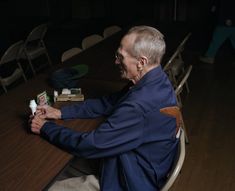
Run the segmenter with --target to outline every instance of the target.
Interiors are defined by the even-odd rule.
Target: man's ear
[[[144,56],[140,56],[142,57],[139,57],[137,67],[138,71],[139,71],[143,70],[144,66],[146,66],[148,62],[148,58]]]
[[[140,58],[139,56],[139,61],[141,64],[143,66],[148,64],[148,58],[145,56],[141,56]]]

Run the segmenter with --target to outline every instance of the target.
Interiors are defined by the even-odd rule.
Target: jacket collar
[[[162,69],[161,65],[160,65],[155,68],[151,70],[142,77],[143,78],[139,80],[141,81],[138,81],[133,87],[132,85],[132,89],[136,89],[140,88],[153,81],[157,81],[161,80],[164,74],[163,70]]]

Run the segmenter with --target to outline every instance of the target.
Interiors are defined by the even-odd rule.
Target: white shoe
[[[214,64],[214,58],[210,57],[203,56],[199,58],[201,62],[212,64]]]

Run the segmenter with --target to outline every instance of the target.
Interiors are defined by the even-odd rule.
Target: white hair
[[[163,34],[155,28],[148,26],[134,26],[136,27],[132,27],[128,32],[127,35],[131,35],[132,34],[136,35],[132,48],[129,52],[133,57],[145,56],[149,59],[149,64],[154,64],[159,65],[163,56],[165,53],[165,49],[166,47]]]

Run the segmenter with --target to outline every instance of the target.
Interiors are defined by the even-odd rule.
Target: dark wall
[[[0,40],[1,42],[0,47],[1,49],[7,47],[12,43],[21,39],[21,38],[25,38],[26,34],[35,26],[40,23],[43,22],[48,19],[49,12],[49,8],[47,2],[47,0],[34,0],[36,1],[28,0],[19,0],[21,1],[13,0],[2,0],[4,1],[0,1],[0,23],[1,21]]]
[[[117,24],[124,26],[143,20],[148,20],[154,23],[161,22],[171,22],[175,20],[190,23],[191,25],[202,22],[207,22],[209,17],[208,16],[209,9],[208,2],[212,0],[177,0],[177,11],[175,16],[175,0],[2,0],[0,3],[0,18],[1,24],[0,39],[1,41],[0,50],[8,46],[15,41],[25,38],[32,28],[41,23],[46,22],[50,23],[55,29],[58,26],[73,22],[78,25],[86,23],[93,26],[92,30],[96,27],[101,29],[104,25]],[[88,33],[84,29],[83,32]]]
[[[1,20],[5,20],[10,19],[17,17],[43,17],[60,21],[67,20],[73,18],[79,18],[83,19],[94,18],[109,18],[119,20],[125,22],[133,19],[144,18],[152,18],[158,20],[171,20],[174,15],[174,4],[175,0],[19,0],[4,0],[0,2],[0,12]],[[207,14],[208,10],[208,5],[211,0],[177,0],[177,20],[198,20],[205,19],[204,14]]]

